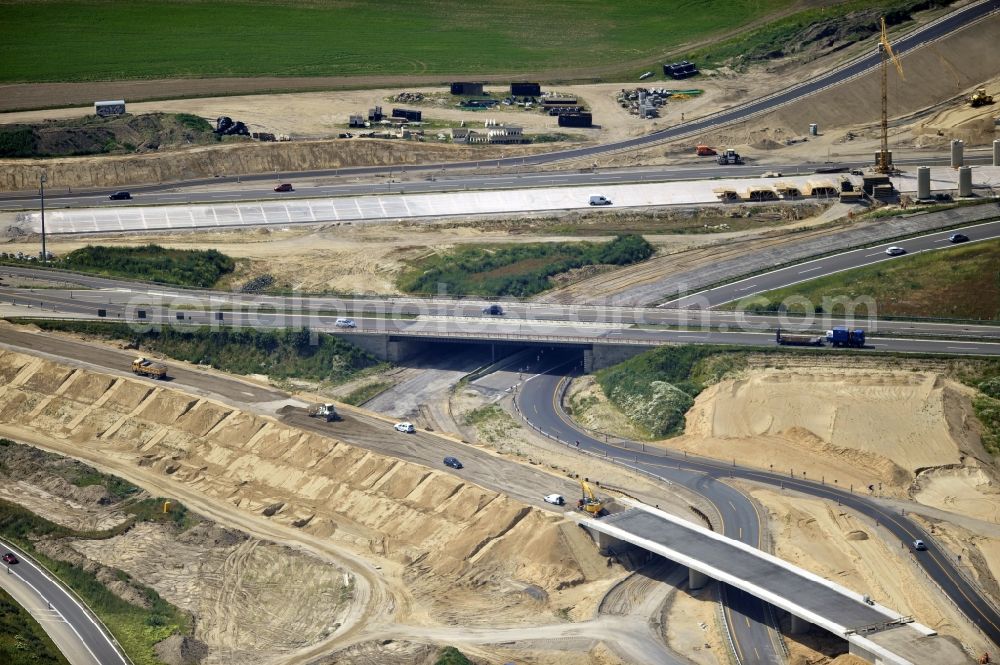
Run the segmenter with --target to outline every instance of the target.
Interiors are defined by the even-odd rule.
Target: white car
[[[561,506],[565,504],[565,500],[563,496],[558,494],[551,494],[544,497],[544,501],[548,503]]]
[[[354,320],[349,318],[338,318],[335,323],[335,327],[346,328],[355,328],[356,324]]]
[[[401,422],[394,425],[394,429],[400,432],[409,433],[415,433],[415,428],[413,424],[408,422]]]
[[[890,256],[896,256],[905,254],[907,252],[904,248],[896,246],[892,246],[885,250],[885,253]]]

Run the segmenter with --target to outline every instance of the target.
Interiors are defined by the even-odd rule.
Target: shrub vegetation
[[[434,665],[473,665],[471,661],[466,657],[459,650],[454,647],[448,646],[440,650]]]
[[[169,249],[153,244],[143,246],[129,247],[87,246],[71,252],[60,259],[57,264],[60,268],[112,277],[130,278],[186,286],[207,288],[212,286],[224,275],[232,272],[236,266],[233,259],[213,249],[205,250],[189,250]]]
[[[70,665],[65,658],[35,619],[4,590],[0,588],[0,661],[6,665]]]
[[[216,369],[239,374],[263,374],[275,379],[299,378],[339,383],[380,365],[379,361],[369,353],[327,334],[312,334],[308,329],[292,330],[265,330],[226,328],[214,331],[203,327],[178,328],[166,327],[138,333],[127,324],[114,322],[53,321],[31,321],[43,329],[66,331],[131,342],[141,349],[152,351],[180,360],[209,365]]]
[[[608,399],[642,428],[659,438],[683,432],[685,412],[694,404],[694,399],[704,388],[730,372],[745,366],[746,352],[730,348],[704,345],[665,346],[634,357],[624,362],[598,372],[595,377]]]
[[[463,247],[449,252],[435,254],[415,262],[398,278],[398,286],[407,293],[434,294],[444,291],[456,295],[508,296],[525,297],[539,293],[551,287],[550,277],[588,265],[628,265],[650,258],[655,249],[639,235],[619,235],[614,240],[604,243],[536,243],[515,245]]]

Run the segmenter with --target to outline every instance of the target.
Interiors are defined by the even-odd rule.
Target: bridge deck
[[[634,502],[635,507],[601,519],[586,519],[584,526],[646,549],[736,587],[848,640],[853,645],[879,657],[886,663],[911,663],[920,664],[969,662],[967,655],[958,647],[929,629],[881,605],[865,603],[862,595],[738,541],[733,540],[693,523]]]
[[[856,599],[832,591],[829,586],[794,572],[787,567],[745,550],[721,545],[713,534],[700,533],[677,522],[668,521],[655,514],[636,509],[631,509],[602,519],[607,523],[686,555],[711,568],[739,575],[745,582],[787,599],[812,613],[847,629],[882,623],[900,616],[887,614]],[[716,577],[706,570],[702,570],[711,577]]]

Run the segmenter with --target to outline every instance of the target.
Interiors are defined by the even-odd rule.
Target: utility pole
[[[41,242],[42,244],[41,259],[43,263],[47,263],[47,255],[45,234],[44,199],[44,185],[47,180],[46,174],[42,173],[39,178],[40,186],[40,205],[41,227]]]

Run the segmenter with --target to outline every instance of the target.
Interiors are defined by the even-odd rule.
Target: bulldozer
[[[595,516],[600,516],[606,513],[603,506],[603,502],[598,499],[588,483],[584,480],[580,480],[582,496],[577,503],[577,508],[582,511],[589,513]]]
[[[336,409],[334,404],[324,403],[326,404],[317,404],[310,408],[309,415],[312,417],[323,419],[327,422],[333,422],[341,419]]]
[[[981,106],[993,104],[994,100],[992,95],[987,95],[986,88],[978,88],[967,100],[970,105],[974,108],[980,107]]]

